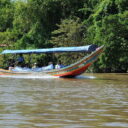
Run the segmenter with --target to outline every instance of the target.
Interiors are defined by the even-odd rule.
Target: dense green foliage
[[[0,0],[0,46],[5,45],[7,47],[1,47],[1,51],[4,49],[24,49],[41,48],[63,46],[78,46],[90,44],[104,45],[105,47],[104,51],[97,62],[93,66],[93,71],[98,72],[128,72],[128,4],[127,0],[15,0]],[[59,61],[60,59],[64,64],[68,64],[79,58],[76,54],[72,53],[69,59],[69,55],[65,54],[55,54],[55,56],[44,55],[36,57],[34,54],[35,61],[40,60],[40,63],[46,64],[50,59],[55,59],[57,56]],[[1,60],[2,58],[0,58],[0,65],[2,61]],[[82,54],[78,55],[82,57]],[[41,57],[42,59],[38,58]]]

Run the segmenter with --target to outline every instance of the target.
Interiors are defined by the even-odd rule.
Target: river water
[[[128,74],[89,74],[87,73],[82,76],[76,78],[68,79],[47,77],[39,78],[35,76],[30,78],[29,77],[25,78],[21,77],[22,78],[8,77],[0,77],[0,128],[128,128]]]

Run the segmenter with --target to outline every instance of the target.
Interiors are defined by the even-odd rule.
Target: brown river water
[[[68,79],[47,77],[39,78],[37,76],[16,78],[17,77],[0,77],[0,128],[128,128],[128,74],[93,74],[85,73],[84,75],[76,78]]]

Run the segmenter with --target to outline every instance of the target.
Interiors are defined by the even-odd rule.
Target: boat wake
[[[7,78],[16,78],[21,79],[19,78],[24,79],[50,79],[59,78],[54,76],[48,75],[44,74],[46,75],[19,75],[17,76],[13,75],[15,76],[11,75],[0,75],[0,77]]]
[[[75,78],[80,79],[95,79],[97,77],[93,76],[88,76],[78,75],[80,76],[76,76]]]

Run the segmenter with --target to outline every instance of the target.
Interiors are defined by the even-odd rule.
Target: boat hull
[[[1,69],[0,70],[0,75],[17,75],[15,76],[20,75],[36,75],[47,74],[52,76],[65,77],[74,77],[81,74],[85,72],[89,66],[90,66],[97,60],[98,56],[102,53],[103,49],[103,46],[100,47],[95,51],[89,55],[85,57],[79,61],[66,67],[59,69],[55,69],[47,71],[35,72],[18,72],[12,71]]]

